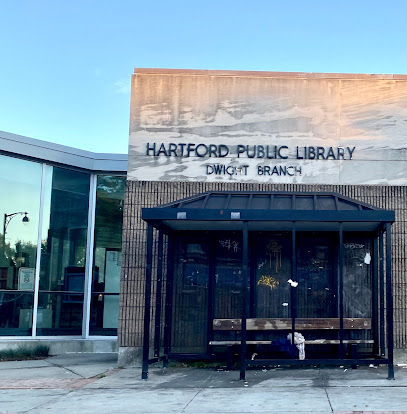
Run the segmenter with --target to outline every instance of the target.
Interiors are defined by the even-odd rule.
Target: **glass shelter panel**
[[[176,245],[176,254],[173,290],[172,340],[171,341],[171,351],[175,353],[202,353],[206,352],[207,344],[208,302],[209,276],[209,244],[207,239],[199,239],[186,236],[178,239]]]
[[[286,318],[290,317],[290,305],[291,301],[290,294],[290,286],[287,282],[291,277],[291,233],[283,234],[265,234],[256,238],[257,242],[256,247],[256,265],[255,269],[256,277],[256,290],[257,294],[256,301],[256,309],[255,316],[261,318]]]
[[[90,335],[117,335],[119,305],[120,277],[122,254],[121,248],[122,238],[123,206],[126,182],[126,177],[112,176],[97,176],[97,184],[95,226],[94,265],[93,270],[92,285],[90,331]]]
[[[32,334],[32,319],[36,264],[36,257],[40,200],[42,165],[37,163],[0,155],[0,215],[3,225],[1,229],[0,280],[0,336],[10,335],[27,336]]]
[[[37,326],[37,335],[82,335],[83,300],[88,217],[90,175],[83,173],[49,166],[46,176],[46,185],[44,205],[44,221],[39,288],[38,314],[44,314],[43,322]]]
[[[230,233],[226,232],[221,235],[219,234],[213,239],[215,256],[215,303],[214,318],[240,318],[242,313],[242,287],[243,283],[242,264],[242,240],[241,233]]]
[[[364,238],[360,235],[349,233],[345,233],[343,247],[344,258],[343,271],[343,313],[345,318],[365,318],[371,321],[372,328],[374,324],[373,315],[373,284],[372,280],[373,276],[373,259],[372,238],[366,237]],[[344,334],[346,339],[373,339],[373,329],[356,330],[348,331]]]
[[[372,315],[372,269],[373,265],[372,260],[372,243],[370,239],[363,238],[355,236],[346,235],[344,239],[344,262],[343,275],[344,285],[343,289],[344,305],[344,317],[353,318],[370,318]]]
[[[297,279],[298,283],[297,292],[297,317],[304,318],[328,318],[337,317],[337,311],[334,305],[335,292],[334,285],[334,262],[333,245],[336,235],[330,237],[319,234],[317,237],[310,237],[306,235],[299,235],[297,242]]]

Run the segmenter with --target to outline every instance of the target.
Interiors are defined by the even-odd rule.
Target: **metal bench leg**
[[[351,359],[357,359],[358,354],[357,349],[357,344],[351,344],[350,347]],[[352,365],[351,367],[352,369],[356,369],[358,368],[357,365]]]
[[[229,345],[228,347],[227,345],[227,350],[226,354],[227,358],[227,369],[230,370],[233,368],[233,346]]]

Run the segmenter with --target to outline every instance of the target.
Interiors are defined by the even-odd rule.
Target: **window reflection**
[[[45,200],[43,237],[40,274],[39,311],[47,315],[45,323],[37,329],[37,335],[73,335],[82,334],[83,297],[85,278],[86,245],[88,218],[90,175],[83,173],[49,166],[46,176],[47,196]]]
[[[0,216],[2,220],[1,232],[0,273],[0,335],[31,335],[33,300],[34,291],[36,258],[41,182],[41,164],[10,157],[0,155]],[[31,221],[22,220],[26,217]]]
[[[97,176],[97,190],[95,224],[94,265],[92,283],[90,335],[117,335],[119,304],[120,276],[122,255],[121,251],[122,235],[123,205],[126,183],[126,177],[112,176]]]

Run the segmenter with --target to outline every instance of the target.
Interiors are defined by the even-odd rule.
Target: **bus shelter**
[[[149,363],[162,360],[167,365],[169,358],[194,359],[226,358],[230,367],[235,362],[240,363],[240,378],[244,380],[247,367],[258,365],[359,365],[388,364],[388,379],[394,378],[393,359],[393,319],[391,226],[395,219],[394,211],[380,209],[335,193],[241,192],[208,192],[155,207],[142,209],[142,218],[146,223],[146,253],[145,304],[142,378],[147,380]]]

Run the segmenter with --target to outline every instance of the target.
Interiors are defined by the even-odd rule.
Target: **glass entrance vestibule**
[[[240,364],[240,378],[245,378],[246,367],[256,365],[337,365],[388,364],[389,378],[393,378],[393,312],[391,274],[391,225],[394,221],[394,212],[373,207],[334,193],[238,193],[211,192],[153,208],[143,209],[142,217],[147,223],[146,286],[142,377],[147,379],[149,362],[161,360],[166,364],[169,358],[220,358],[224,353],[230,365],[234,360]]]
[[[0,340],[15,340],[55,338],[117,337],[121,260],[123,204],[127,177],[108,173],[94,172],[66,166],[59,166],[0,154],[0,213],[3,220],[0,238]]]

